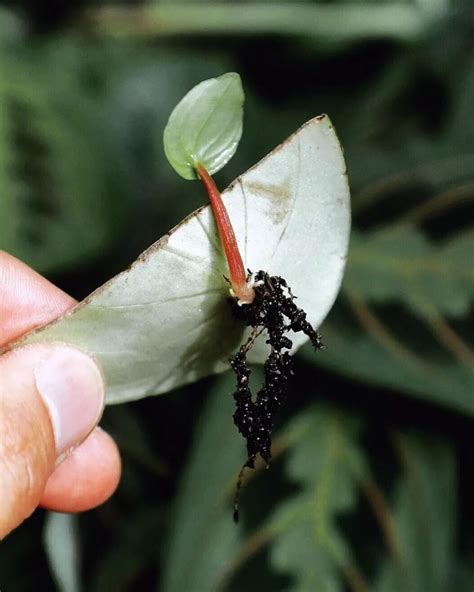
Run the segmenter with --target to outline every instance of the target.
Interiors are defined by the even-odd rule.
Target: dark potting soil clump
[[[293,343],[287,335],[290,331],[306,333],[316,350],[322,349],[321,337],[306,319],[306,313],[295,304],[295,298],[285,280],[278,276],[271,276],[262,270],[255,275],[255,300],[250,304],[238,305],[235,299],[232,300],[233,315],[252,329],[251,335],[247,341],[231,359],[230,363],[237,378],[237,389],[234,394],[236,410],[233,416],[235,425],[246,440],[248,456],[239,476],[234,507],[234,519],[238,521],[238,496],[242,481],[243,472],[246,467],[254,468],[257,455],[261,456],[268,466],[271,459],[271,436],[275,415],[286,397],[288,382],[293,374],[293,361],[289,353]],[[250,388],[250,371],[247,361],[247,357],[257,337],[265,330],[267,337],[266,341],[271,347],[270,353],[264,365],[264,382],[260,390],[253,397]]]

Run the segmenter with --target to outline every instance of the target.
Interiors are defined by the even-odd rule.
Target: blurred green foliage
[[[474,581],[472,424],[474,409],[473,351],[469,341],[473,329],[474,67],[474,9],[471,0],[338,0],[314,2],[137,2],[115,7],[111,2],[42,3],[22,1],[0,7],[0,247],[21,257],[79,299],[129,262],[144,248],[205,200],[200,190],[177,178],[166,162],[160,139],[170,111],[189,88],[204,79],[233,69],[241,74],[247,96],[243,139],[236,156],[217,178],[221,186],[249,167],[308,118],[328,111],[345,149],[353,195],[354,229],[347,272],[340,298],[321,329],[327,349],[317,355],[305,347],[298,357],[298,372],[275,438],[275,461],[270,471],[255,470],[242,492],[242,522],[236,527],[231,520],[233,486],[244,455],[243,443],[232,424],[232,377],[210,378],[169,395],[107,410],[103,424],[118,440],[124,459],[123,482],[111,502],[76,519],[76,530],[54,521],[53,542],[80,549],[78,576],[83,590],[148,590],[198,592],[255,590],[302,591],[447,592],[471,589]],[[0,545],[0,589],[11,590],[52,589],[64,579],[42,548],[43,514],[39,512]],[[63,573],[75,582],[72,563]]]

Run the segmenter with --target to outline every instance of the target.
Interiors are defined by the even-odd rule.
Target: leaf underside
[[[126,270],[110,280],[58,320],[23,337],[14,346],[37,342],[63,341],[77,346],[95,357],[103,370],[107,386],[107,403],[116,403],[162,393],[210,374],[228,369],[228,359],[244,338],[244,329],[232,318],[228,300],[227,269],[210,209],[207,205],[196,211],[149,248]],[[247,267],[254,271],[261,269],[286,278],[298,300],[298,305],[307,311],[309,321],[317,328],[330,309],[339,289],[345,264],[350,228],[350,206],[345,164],[339,143],[328,116],[320,116],[309,121],[259,163],[234,181],[223,195]],[[257,344],[251,362],[263,362],[268,352],[264,340]],[[295,349],[307,339],[297,334],[294,339]]]

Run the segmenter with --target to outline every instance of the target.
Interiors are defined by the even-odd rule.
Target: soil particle
[[[307,320],[306,313],[295,304],[295,298],[285,280],[278,276],[271,276],[262,270],[255,274],[255,299],[251,304],[239,306],[233,298],[231,303],[234,316],[246,325],[253,328],[248,340],[229,361],[236,376],[236,390],[234,394],[236,409],[233,417],[235,425],[246,440],[248,457],[239,476],[234,507],[234,519],[238,521],[238,499],[244,468],[254,468],[257,455],[261,456],[268,466],[271,459],[271,438],[275,415],[286,398],[288,383],[294,371],[292,358],[289,353],[293,344],[287,335],[290,331],[306,333],[316,350],[323,347],[320,336]],[[266,332],[266,343],[270,345],[270,353],[264,365],[264,383],[254,397],[250,388],[250,369],[247,362],[247,356],[258,336]]]

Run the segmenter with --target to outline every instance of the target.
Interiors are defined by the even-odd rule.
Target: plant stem
[[[202,164],[198,162],[195,166],[201,180],[207,192],[220,237],[227,261],[229,270],[231,284],[233,293],[237,297],[240,304],[248,304],[254,301],[255,292],[247,280],[247,275],[232,225],[226,209],[219,191],[213,179]]]

